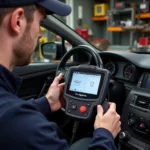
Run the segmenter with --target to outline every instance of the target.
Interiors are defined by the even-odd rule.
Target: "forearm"
[[[44,95],[43,97],[36,99],[32,99],[27,102],[34,104],[33,105],[35,106],[36,106],[36,107],[44,116],[48,116],[51,112],[50,106],[48,102],[48,101]]]
[[[11,119],[10,123],[5,126],[6,131],[5,134],[4,139],[8,142],[7,136],[14,140],[10,140],[8,146],[10,150],[12,146],[15,150],[27,149],[46,150],[51,150],[49,149],[56,150],[69,150],[69,146],[66,140],[62,139],[60,139],[57,133],[57,126],[56,124],[49,121],[38,111],[37,110],[31,101],[30,102],[30,103],[23,102],[21,105],[20,103],[14,108],[16,109],[11,108],[10,112],[6,112],[10,114],[8,115]],[[19,138],[20,142],[18,144],[18,140]],[[10,120],[8,117],[7,120]]]
[[[94,131],[94,136],[92,141],[89,147],[89,150],[98,150],[96,149],[101,150],[117,150],[116,145],[115,147],[114,139],[111,133],[107,130],[103,128],[101,128]]]

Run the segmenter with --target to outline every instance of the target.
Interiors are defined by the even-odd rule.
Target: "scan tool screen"
[[[72,76],[72,78],[69,90],[73,92],[77,92],[89,94],[96,95],[98,94],[98,91],[101,80],[101,74],[90,74],[78,72],[74,72]]]

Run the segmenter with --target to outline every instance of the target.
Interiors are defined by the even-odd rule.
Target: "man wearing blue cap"
[[[57,133],[57,128],[56,124],[48,121],[46,117],[49,114],[58,110],[61,108],[61,100],[60,96],[63,91],[64,84],[59,84],[59,82],[62,78],[62,74],[55,78],[46,95],[39,99],[27,101],[24,101],[18,97],[16,94],[20,85],[20,79],[13,75],[12,71],[15,66],[21,66],[29,64],[31,60],[31,56],[37,44],[38,39],[42,36],[40,29],[40,22],[44,19],[47,14],[56,14],[64,16],[69,15],[72,9],[67,5],[63,3],[56,0],[0,0],[0,65],[0,134],[0,150],[52,150],[69,150],[70,148],[66,140],[64,139],[60,139]],[[93,139],[83,139],[72,146],[71,149],[84,149],[99,150],[112,150],[116,149],[114,142],[114,137],[116,137],[120,130],[120,116],[116,112],[116,106],[114,103],[110,103],[110,107],[108,111],[103,115],[103,108],[99,105],[97,108],[97,114],[94,125],[95,130],[93,135]],[[85,144],[80,144],[83,142]]]

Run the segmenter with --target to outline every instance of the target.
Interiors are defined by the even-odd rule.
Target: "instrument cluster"
[[[106,61],[104,64],[104,68],[110,71],[112,77],[117,77],[115,78],[123,79],[129,81],[134,81],[134,78],[135,80],[138,74],[138,71],[136,67],[136,66],[133,65],[133,64],[123,61],[114,61],[108,60],[110,61]]]

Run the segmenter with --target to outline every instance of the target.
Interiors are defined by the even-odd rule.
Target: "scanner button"
[[[76,110],[77,109],[77,105],[73,104],[72,106],[72,110]]]
[[[80,112],[83,113],[85,113],[87,111],[87,107],[85,106],[81,106],[80,108]]]

